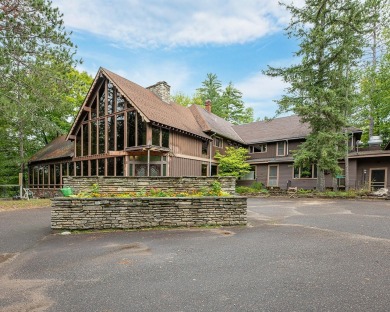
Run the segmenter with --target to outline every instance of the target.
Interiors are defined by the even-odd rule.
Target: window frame
[[[277,141],[276,148],[276,156],[286,156],[286,142],[284,141],[279,141],[278,143]],[[282,144],[283,144],[283,152],[281,155],[279,152],[279,145]]]
[[[315,164],[311,164],[311,177],[301,177],[302,173],[302,166],[297,167],[293,166],[292,171],[293,169],[293,179],[317,179],[318,173],[317,175],[316,166]],[[296,171],[298,168],[298,177],[296,177]]]
[[[254,144],[249,146],[249,152],[250,154],[261,153],[266,153],[268,148],[267,147],[267,143],[261,143],[257,144]],[[259,146],[263,147],[259,149],[262,151],[254,151],[255,146]]]

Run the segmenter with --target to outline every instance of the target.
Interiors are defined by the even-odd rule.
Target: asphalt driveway
[[[390,298],[390,201],[312,200],[286,199],[248,199],[248,226],[213,229],[181,229],[156,231],[89,233],[67,235],[53,234],[49,228],[50,212],[48,208],[0,213],[0,311],[389,311]]]

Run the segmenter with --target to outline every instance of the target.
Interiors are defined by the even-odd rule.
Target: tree
[[[279,107],[279,112],[293,112],[301,117],[301,121],[310,124],[311,132],[306,141],[296,153],[294,158],[295,166],[306,166],[313,163],[317,165],[318,176],[317,181],[317,189],[323,191],[325,187],[324,171],[328,169],[335,177],[341,170],[337,162],[346,154],[343,131],[347,125],[347,118],[355,101],[356,91],[354,87],[356,83],[355,76],[350,74],[356,66],[363,53],[363,37],[367,20],[364,4],[358,0],[307,0],[303,7],[282,4],[293,14],[287,32],[290,37],[296,37],[299,41],[299,49],[295,54],[299,59],[299,63],[286,68],[268,67],[266,74],[273,77],[278,76],[288,83],[287,94],[278,101]]]
[[[251,122],[253,121],[253,108],[246,108],[242,99],[242,93],[237,88],[236,89],[231,81],[225,89],[226,90],[222,90],[222,85],[216,74],[208,73],[206,79],[202,83],[202,87],[197,89],[196,97],[201,99],[203,104],[207,100],[211,100],[212,106],[212,113],[213,113],[229,121],[234,124],[239,124]]]
[[[228,176],[241,177],[250,172],[250,165],[245,161],[249,158],[248,154],[248,150],[244,148],[227,147],[224,155],[220,154],[217,150],[215,157],[213,157],[219,161],[219,170],[218,176]]]
[[[71,88],[72,84],[68,76],[72,69],[78,62],[74,58],[75,48],[69,38],[69,34],[64,30],[62,16],[58,10],[51,7],[51,2],[44,0],[37,1],[31,0],[3,0],[0,5],[0,74],[2,78],[0,82],[0,96],[1,100],[0,112],[4,117],[7,127],[7,131],[18,143],[18,160],[21,172],[23,172],[28,155],[27,151],[31,142],[37,135],[35,128],[37,126],[46,129],[53,125],[47,117],[52,115],[51,113],[65,109],[67,104],[62,100],[64,94]]]

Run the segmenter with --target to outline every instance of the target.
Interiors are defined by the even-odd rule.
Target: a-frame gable
[[[122,89],[118,83],[116,83],[115,79],[112,79],[104,69],[105,68],[100,68],[94,79],[94,80],[79,110],[70,130],[65,140],[73,140],[80,125],[83,120],[84,113],[89,111],[91,109],[87,105],[93,101],[98,94],[101,87],[107,79],[115,87],[128,103],[140,114],[144,121],[149,122],[149,120],[147,117],[127,95]]]

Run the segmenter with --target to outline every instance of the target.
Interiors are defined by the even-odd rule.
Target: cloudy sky
[[[58,7],[63,14],[66,29],[73,32],[71,38],[78,47],[78,57],[84,60],[79,69],[86,71],[94,77],[99,67],[104,67],[145,87],[160,81],[167,81],[171,86],[172,93],[180,92],[192,96],[205,78],[208,72],[216,74],[224,87],[231,81],[242,93],[246,105],[254,108],[255,118],[273,117],[277,106],[272,100],[279,99],[285,86],[281,80],[264,76],[261,71],[269,65],[276,66],[290,64],[296,47],[294,41],[285,37],[283,29],[289,21],[288,13],[278,5],[278,0],[104,0],[54,0],[53,5]]]

